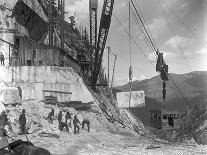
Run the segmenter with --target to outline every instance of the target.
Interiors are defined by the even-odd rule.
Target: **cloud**
[[[190,10],[191,12],[191,6],[190,8],[191,2],[189,3],[190,2],[186,0],[184,1],[183,1],[177,6],[179,10],[178,11],[180,12],[178,12],[181,18],[185,18],[185,17],[189,12]]]
[[[148,78],[144,75],[140,75],[139,79],[140,81]]]
[[[165,52],[161,51],[159,52],[164,54],[163,55],[164,59],[172,58],[173,57],[177,56],[177,54],[172,52]],[[155,54],[150,53],[148,56],[148,58],[151,62],[152,61],[156,62]]]
[[[203,48],[199,49],[197,52],[196,50],[196,54],[200,55],[204,55],[207,54],[207,49],[206,48]]]
[[[127,30],[128,30],[128,21],[126,21],[121,24],[123,25],[121,25],[116,29],[119,31],[125,31],[124,28]]]
[[[187,6],[188,8],[188,3],[186,2],[182,4],[181,4],[179,8],[180,10],[184,10]]]
[[[118,77],[118,78],[115,77],[114,85],[117,86],[121,86],[127,84],[128,84],[129,80],[128,77],[122,78]],[[140,78],[138,78],[134,76],[132,80],[134,81],[139,80],[139,81],[143,80],[147,78],[145,75],[142,74],[138,77]]]
[[[87,0],[75,0],[77,1],[71,0],[66,0],[65,2],[65,6],[66,16],[69,16],[67,17],[74,15],[75,11],[76,13],[76,17],[80,20],[82,20],[89,17],[89,1]],[[67,18],[66,20],[68,20]]]
[[[163,30],[166,26],[167,23],[166,22],[163,18],[154,18],[152,22],[150,23],[148,27],[149,27],[149,28],[152,33],[153,37],[157,38],[159,35]]]
[[[193,54],[189,52],[184,52],[184,56],[188,58],[192,58],[193,56]]]
[[[165,6],[169,7],[174,6],[176,3],[177,5],[178,0],[162,0],[161,3],[163,7],[167,7]]]
[[[145,23],[145,27],[148,27],[151,33],[153,38],[157,38],[163,31],[163,28],[164,30],[167,26],[167,24],[166,20],[165,20],[162,18],[154,18],[151,23],[147,25]],[[135,26],[133,26],[132,30],[137,37],[139,37],[139,39],[144,40],[146,37],[145,38],[140,30],[140,26],[139,28],[136,24]]]
[[[124,85],[128,83],[128,78],[122,78],[118,77],[117,79],[115,76],[114,85],[116,86],[120,86]]]
[[[169,45],[171,48],[176,49],[178,45],[177,45],[178,43],[181,47],[185,47],[190,43],[190,39],[183,37],[179,36],[175,36],[171,38],[165,42],[165,45]]]
[[[207,34],[206,32],[204,39],[205,42],[207,42]]]
[[[126,6],[126,5],[125,1],[119,3],[119,8],[122,9]]]
[[[166,58],[171,58],[177,56],[177,54],[172,52],[163,52],[163,57]]]
[[[147,56],[150,61],[156,62],[156,58],[155,54],[151,53]]]
[[[85,19],[89,18],[89,0],[66,0],[65,2],[65,6],[66,16],[68,16],[68,17],[72,15],[76,12],[76,16],[80,22]],[[102,10],[103,0],[98,0],[98,10]],[[67,18],[66,20],[68,20]]]
[[[134,76],[133,78],[132,76],[132,81],[140,80],[138,78]]]
[[[206,59],[207,61],[207,49],[203,47],[204,48],[200,48],[199,50],[195,52],[199,58],[199,62],[198,63],[200,66],[199,70],[201,67],[205,70],[207,68],[204,66],[207,66]]]

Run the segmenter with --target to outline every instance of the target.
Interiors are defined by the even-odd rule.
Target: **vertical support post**
[[[10,44],[9,47],[9,67],[10,65],[10,60],[11,62],[10,58],[11,60],[10,55]]]
[[[64,16],[65,4],[65,0],[61,0],[61,49],[64,50]]]
[[[52,47],[53,43],[53,32],[52,19],[52,0],[49,0],[49,45],[51,45]]]
[[[113,84],[115,71],[115,68],[117,56],[115,53],[115,58],[114,62],[113,71],[111,85],[111,91],[113,88]]]
[[[131,97],[132,83],[132,73],[131,70],[132,72],[131,68],[132,70],[131,61],[131,37],[130,39],[131,35],[131,19],[130,12],[131,14],[130,6],[131,2],[130,4],[131,0],[129,0],[129,43],[130,57],[130,65],[129,74],[129,78],[130,92],[129,104],[129,108],[130,108],[131,102]]]
[[[98,78],[100,72],[102,60],[103,54],[104,51],[107,38],[110,26],[112,14],[113,10],[114,0],[104,0],[104,3],[101,18],[100,22],[99,33],[97,43],[95,54],[95,60],[93,72],[93,81],[92,88],[95,88],[96,84],[97,84]]]
[[[91,50],[90,48],[91,52],[90,50],[91,56],[91,76],[93,82],[93,71],[95,67],[94,64],[95,53],[97,41],[97,12],[98,4],[98,0],[89,0],[89,10],[90,26],[90,42]]]
[[[130,86],[130,92],[129,105],[129,109],[131,105],[131,94],[132,88],[131,84],[132,86],[131,82],[132,81],[129,82]]]
[[[118,55],[114,54],[115,58],[113,68],[113,72],[112,77],[110,90],[111,96],[111,104],[112,102],[114,106],[114,101],[113,88],[113,84],[115,71],[115,68],[117,56]],[[115,106],[116,106],[116,105],[115,104]]]
[[[109,75],[110,69],[110,61],[109,63],[110,55],[110,49],[111,51],[110,47],[106,47],[108,48],[108,89],[109,91],[110,83],[110,79]]]

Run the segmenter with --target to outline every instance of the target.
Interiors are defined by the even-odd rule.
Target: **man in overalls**
[[[79,128],[80,122],[75,114],[73,121],[74,129],[74,134],[79,133],[80,127]],[[78,130],[76,132],[76,127]]]
[[[2,51],[0,54],[0,58],[1,66],[4,66],[5,65],[4,61],[5,59],[3,53],[2,55]]]

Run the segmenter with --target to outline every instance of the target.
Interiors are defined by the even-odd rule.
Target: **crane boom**
[[[90,26],[90,42],[91,50],[90,48],[91,56],[91,64],[93,64],[94,62],[95,52],[97,41],[97,13],[98,1],[96,0],[89,0],[89,10]],[[93,66],[91,65],[91,70],[93,70]]]
[[[109,29],[110,27],[112,13],[114,4],[114,0],[104,0],[104,3],[101,17],[99,31],[98,40],[96,48],[95,57],[95,61],[93,69],[93,75],[92,73],[93,78],[92,85],[94,89],[97,83],[98,78],[101,65],[102,61],[103,54]]]

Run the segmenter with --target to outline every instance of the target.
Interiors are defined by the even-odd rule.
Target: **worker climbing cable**
[[[165,102],[166,96],[166,81],[163,81],[163,92],[162,90],[163,95],[163,99]]]
[[[129,106],[130,108],[131,100],[131,94],[132,86],[133,74],[132,63],[132,59],[131,54],[132,56],[131,49],[131,15],[130,17],[131,12],[130,8],[131,0],[129,0],[129,39],[128,37],[129,41],[129,46],[130,56],[130,60],[129,75],[129,82],[130,88],[129,92],[130,90],[129,102]]]

